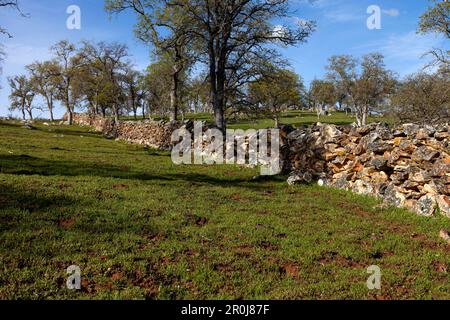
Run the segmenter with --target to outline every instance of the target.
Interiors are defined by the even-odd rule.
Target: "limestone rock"
[[[450,218],[450,197],[445,195],[442,195],[437,197],[437,200],[440,211],[441,214],[449,218]]]
[[[437,208],[437,204],[435,196],[433,195],[428,194],[419,199],[414,209],[419,215],[426,216],[433,216]]]
[[[426,161],[428,162],[439,156],[439,152],[438,151],[426,146],[423,146],[418,148],[413,152],[412,156],[412,160],[420,162],[421,161]]]

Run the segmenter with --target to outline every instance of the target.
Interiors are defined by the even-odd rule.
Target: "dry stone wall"
[[[356,193],[375,196],[383,199],[388,203],[411,210],[425,216],[432,216],[438,211],[450,218],[450,130],[448,125],[420,127],[414,124],[406,124],[391,130],[386,124],[377,123],[361,128],[351,126],[317,125],[296,130],[284,130],[284,141],[288,148],[288,163],[292,172],[288,180],[290,184],[316,181],[320,184],[350,190]]]
[[[321,124],[296,129],[290,126],[281,127],[281,158],[284,171],[290,173],[288,184],[318,182],[319,184],[349,190],[361,194],[379,197],[387,203],[410,210],[425,216],[431,216],[438,212],[450,218],[450,125],[428,126],[420,126],[413,124],[407,124],[391,129],[387,124],[377,123],[362,128]],[[171,149],[171,136],[174,130],[187,125],[177,122],[154,121],[150,120],[137,122],[111,120],[77,113],[74,117],[74,122],[83,126],[92,126],[95,130],[117,139],[167,150]]]
[[[179,128],[183,125],[178,122],[170,122],[149,120],[141,121],[115,121],[112,119],[98,117],[85,114],[75,114],[73,118],[73,122],[81,126],[89,126],[93,127],[95,131],[100,132],[108,136],[131,143],[139,144],[163,150],[171,150],[171,136],[174,130]]]

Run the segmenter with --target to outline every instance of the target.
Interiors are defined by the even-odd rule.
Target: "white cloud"
[[[364,20],[365,16],[364,16],[353,11],[347,10],[339,10],[335,11],[330,11],[325,13],[325,17],[331,22],[344,22],[357,21]]]
[[[335,5],[342,1],[338,0],[295,0],[291,1],[294,2],[298,2],[297,3],[305,5],[306,4],[316,8],[322,8],[327,7],[331,5]]]
[[[396,17],[400,15],[400,11],[398,9],[392,8],[393,9],[382,10],[382,14],[383,13],[387,15],[392,17]]]
[[[444,47],[444,38],[431,35],[419,35],[414,31],[402,34],[394,34],[383,40],[352,48],[361,54],[364,54],[370,52],[379,52],[384,55],[389,66],[396,71],[402,76],[416,72],[425,66],[431,58],[423,56],[434,48]]]
[[[50,58],[49,48],[47,47],[31,46],[18,43],[14,44],[9,44],[5,45],[5,51],[7,55],[6,61],[6,65],[10,65],[18,66],[22,67],[36,60],[44,60]]]
[[[389,37],[385,44],[380,46],[380,49],[385,52],[389,56],[393,58],[399,58],[407,60],[411,60],[420,58],[423,54],[429,51],[434,47],[440,46],[442,42],[442,38],[431,35],[420,35],[413,31],[409,32],[409,33],[401,35],[393,35]]]
[[[272,36],[275,37],[281,37],[285,36],[287,31],[285,26],[280,25],[275,25],[272,31]]]

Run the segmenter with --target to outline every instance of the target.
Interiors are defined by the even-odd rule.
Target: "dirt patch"
[[[349,203],[341,202],[337,204],[341,208],[350,212],[353,212],[358,216],[366,218],[374,215],[371,213],[358,206],[355,206],[355,204]]]
[[[113,187],[113,189],[118,190],[125,190],[129,188],[129,186],[124,184],[114,184]]]
[[[444,263],[436,261],[434,261],[433,264],[434,267],[437,272],[442,273],[448,273],[449,269],[450,271],[450,266]]]
[[[280,271],[281,273],[294,278],[297,278],[299,274],[300,268],[297,264],[293,263],[287,263],[282,266],[281,265]]]
[[[58,221],[58,226],[63,229],[66,230],[70,229],[75,223],[76,222],[75,219],[71,218],[72,219],[66,219]]]
[[[208,219],[205,217],[200,216],[189,213],[186,213],[184,217],[186,223],[190,224],[194,224],[198,226],[203,226],[207,224],[208,223]]]
[[[147,300],[155,299],[159,292],[159,286],[156,281],[152,278],[145,275],[142,271],[138,270],[136,270],[131,276],[132,280],[133,281],[131,281],[134,286],[137,286],[146,290],[146,294],[145,296]]]
[[[95,294],[96,292],[96,284],[88,279],[84,277],[83,277],[81,281],[81,291],[85,293],[91,294]]]
[[[258,243],[258,246],[268,251],[275,251],[279,250],[279,246],[271,243],[268,241],[260,241],[262,242]]]
[[[220,263],[218,264],[214,264],[213,268],[216,272],[217,271],[225,273],[229,273],[234,271],[234,269],[230,264],[226,263]]]
[[[328,251],[323,253],[319,259],[319,263],[323,266],[334,263],[341,267],[360,268],[364,268],[367,264],[344,257],[333,251]]]
[[[119,281],[123,278],[123,274],[120,272],[115,272],[117,273],[113,273],[111,277],[112,280],[115,281]]]
[[[242,203],[248,203],[250,200],[247,198],[242,197],[242,195],[238,193],[234,193],[236,194],[232,194],[229,198],[230,200],[235,201]]]
[[[204,217],[197,217],[196,224],[196,225],[200,226],[204,226],[206,223],[207,225],[208,219]]]

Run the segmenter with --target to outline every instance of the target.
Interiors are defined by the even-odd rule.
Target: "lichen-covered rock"
[[[404,207],[405,205],[406,200],[406,196],[402,193],[398,191],[398,190],[395,186],[391,185],[390,185],[385,189],[384,194],[384,200],[388,202],[395,206],[400,207]]]
[[[290,175],[287,181],[289,185],[292,185],[300,183],[311,183],[313,180],[313,176],[310,171],[309,173],[308,171],[306,172],[295,172]]]
[[[373,185],[369,182],[364,180],[358,180],[354,182],[352,188],[353,192],[360,194],[366,195],[370,195],[373,194],[374,190],[374,189]]]
[[[413,152],[412,157],[411,157],[413,161],[421,162],[422,161],[426,161],[428,162],[438,157],[440,153],[436,150],[427,146],[423,146],[418,148]]]
[[[437,208],[436,196],[432,195],[429,194],[424,196],[418,200],[414,209],[415,209],[416,213],[417,213],[422,216],[433,216]]]
[[[435,211],[438,205],[448,211],[448,207],[443,200],[443,196],[449,196],[450,184],[449,125],[439,126],[408,124],[390,130],[387,125],[374,123],[362,128],[356,128],[352,126],[319,125],[295,131],[289,136],[290,152],[289,157],[294,171],[302,173],[291,180],[304,181],[303,172],[309,172],[315,180],[321,173],[326,176],[327,185],[343,189],[349,189],[357,193],[366,194],[381,197],[391,204],[411,210],[425,216],[432,215]]]

